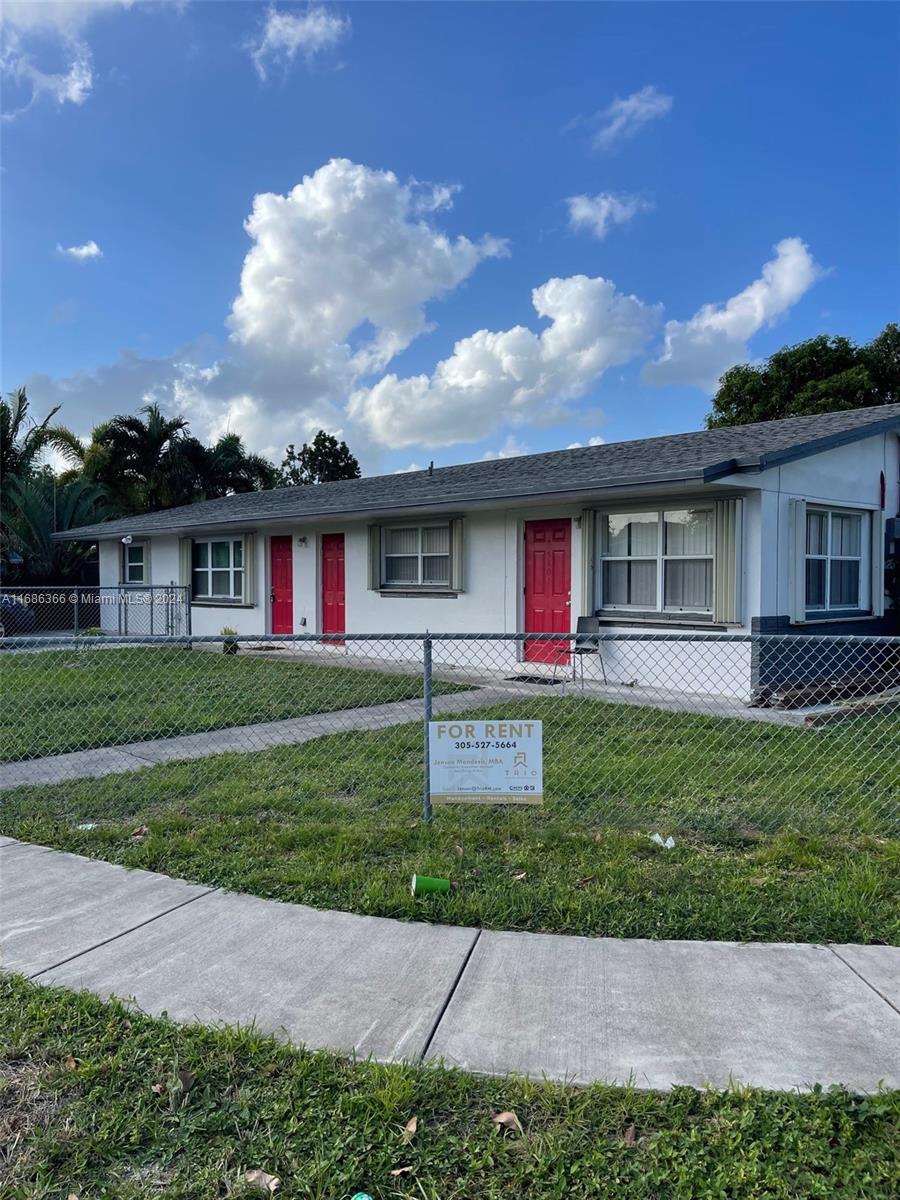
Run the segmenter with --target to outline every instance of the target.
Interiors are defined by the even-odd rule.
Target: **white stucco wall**
[[[464,518],[464,589],[456,596],[382,594],[368,588],[368,524],[364,521],[285,525],[255,531],[255,605],[247,606],[192,604],[191,623],[194,634],[217,635],[226,624],[249,636],[270,632],[270,535],[290,535],[293,549],[293,632],[315,634],[321,630],[321,535],[340,531],[345,537],[346,632],[378,636],[396,633],[517,633],[524,629],[523,534],[526,520],[571,517],[572,631],[583,608],[581,503],[473,511]],[[887,514],[900,511],[900,439],[895,435],[880,435],[754,475],[735,475],[706,490],[710,497],[739,487],[743,496],[742,579],[742,630],[749,630],[753,617],[783,615],[789,611],[791,498],[879,509],[881,471],[885,472]],[[639,686],[747,698],[750,685],[750,647],[732,643],[716,646],[716,631],[703,632],[690,642],[607,642],[602,651],[610,680]],[[435,661],[473,667],[515,670],[518,652],[514,643],[436,642]],[[158,586],[179,581],[179,540],[173,535],[151,540],[150,582]],[[100,585],[113,588],[120,583],[120,542],[100,543]],[[648,631],[626,623],[603,626],[603,632],[624,634]],[[375,653],[372,643],[329,650],[334,653]],[[405,648],[396,643],[389,652],[419,657],[422,648],[414,642]],[[677,498],[659,496],[659,503],[690,503],[696,492]],[[118,619],[112,610],[103,616],[106,628],[115,629]],[[585,660],[586,676],[599,675],[596,660]]]
[[[759,488],[760,517],[759,526],[760,552],[756,558],[760,568],[758,613],[762,616],[782,616],[790,613],[790,591],[792,575],[791,499],[804,499],[808,502],[852,506],[881,514],[880,502],[881,472],[885,477],[885,514],[890,515],[900,512],[900,441],[894,433],[874,437],[763,471],[753,481]]]

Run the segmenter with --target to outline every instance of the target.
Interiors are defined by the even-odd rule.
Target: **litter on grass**
[[[651,835],[651,840],[660,846],[665,849],[672,849],[675,845],[675,841],[673,837],[669,836],[664,840],[658,832],[656,832]]]
[[[413,874],[411,881],[411,895],[415,897],[430,894],[449,893],[453,886],[450,880],[417,874]]]

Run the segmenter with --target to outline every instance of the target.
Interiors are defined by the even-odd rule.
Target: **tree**
[[[708,428],[737,425],[788,417],[900,402],[900,325],[888,324],[883,331],[868,344],[859,346],[844,336],[822,335],[777,351],[762,366],[740,364],[725,372],[713,401],[713,411],[707,418]]]
[[[55,532],[101,521],[110,515],[105,489],[81,477],[60,485],[50,470],[46,470],[24,478],[14,478],[5,485],[5,499],[9,502],[2,537],[2,552],[5,568],[9,567],[14,553],[23,560],[5,573],[35,583],[64,584],[77,578],[80,565],[89,555],[92,548],[80,542],[53,542],[51,535]]]
[[[229,433],[221,436],[212,448],[205,448],[199,471],[200,492],[204,498],[218,498],[229,494],[263,490],[277,486],[279,481],[279,473],[272,463],[262,456],[246,452],[240,435]]]
[[[115,508],[122,512],[148,511],[189,502],[193,499],[196,451],[188,443],[187,422],[182,416],[166,417],[156,404],[148,404],[136,415],[118,415],[94,429],[91,442],[83,454],[83,472],[87,479],[106,486]]]
[[[361,474],[359,463],[345,441],[338,441],[336,437],[320,429],[310,443],[304,443],[298,454],[293,443],[288,445],[278,474],[281,486],[303,486],[320,483],[360,478]]]
[[[65,427],[50,424],[61,406],[55,406],[39,424],[28,418],[29,404],[25,387],[20,387],[0,402],[0,477],[6,486],[14,480],[25,480],[37,470],[42,453],[48,449],[54,449],[71,458],[77,456],[81,449],[81,444],[75,435]]]
[[[190,434],[188,421],[180,416],[165,417],[157,405],[149,404],[136,415],[119,415],[98,426],[93,432],[91,443],[81,456],[85,477],[107,486],[113,505],[119,513],[135,513],[187,504],[199,499],[219,498],[230,494],[278,486],[279,474],[273,464],[261,456],[247,452],[239,435],[230,433],[221,436],[212,447],[207,447]]]

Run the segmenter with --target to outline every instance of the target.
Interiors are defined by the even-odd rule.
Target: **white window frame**
[[[686,499],[659,507],[623,506],[597,511],[597,560],[600,568],[597,573],[598,607],[599,612],[618,612],[636,614],[702,615],[711,617],[715,610],[715,504],[706,500],[695,504]],[[656,562],[656,605],[650,606],[606,603],[604,595],[604,562],[652,562]],[[657,522],[656,553],[651,555],[608,555],[603,552],[604,536],[604,523],[610,517],[629,513],[640,515],[655,514]],[[709,606],[665,605],[665,564],[669,561],[693,561],[706,560],[711,563],[712,593]],[[666,554],[665,549],[665,513],[688,510],[709,512],[712,516],[712,551],[707,554]]]
[[[872,570],[871,566],[872,514],[870,510],[847,508],[841,506],[807,503],[805,513],[805,526],[803,533],[802,571],[804,611],[812,619],[825,619],[830,614],[867,614],[871,612]],[[846,605],[832,605],[831,600],[831,564],[835,561],[857,562],[859,566],[858,603]],[[860,519],[859,553],[855,555],[841,555],[831,554],[833,516],[854,516]],[[825,562],[824,604],[820,606],[810,606],[806,582],[806,567],[809,560]],[[810,554],[807,549],[808,543],[808,523],[810,515],[827,515],[826,554]]]
[[[453,574],[453,530],[451,521],[430,521],[415,524],[409,523],[400,523],[381,526],[381,537],[380,587],[384,590],[402,591],[415,589],[431,591],[441,590],[450,591]],[[417,581],[387,581],[387,561],[392,558],[417,558]],[[387,549],[390,532],[398,530],[415,530],[417,534],[417,553],[389,553]],[[447,530],[448,548],[446,555],[423,552],[423,530],[433,528],[441,528]],[[429,581],[424,578],[424,558],[447,557],[447,579],[442,581]]]
[[[121,576],[123,586],[138,587],[145,587],[149,585],[147,574],[149,561],[148,544],[144,541],[133,541],[126,545],[122,545]],[[129,562],[130,551],[140,549],[141,553],[141,560],[140,564],[141,576],[139,580],[130,578],[130,568],[136,565]]]
[[[192,602],[211,603],[227,605],[246,603],[246,577],[247,547],[244,537],[234,535],[225,537],[194,538],[191,542],[191,567],[190,582]],[[229,546],[229,565],[225,567],[212,567],[212,545],[223,543]],[[212,593],[212,573],[229,571],[229,593],[225,595]],[[195,567],[194,557],[197,547],[207,545],[207,567]],[[201,593],[196,590],[196,579],[199,574],[206,575],[206,586],[211,590]],[[234,548],[237,543],[241,545],[241,566],[235,566],[235,557]],[[238,574],[242,585],[240,593],[235,593],[235,578]]]

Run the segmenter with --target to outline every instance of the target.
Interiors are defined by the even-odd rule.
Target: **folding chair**
[[[575,638],[570,652],[572,660],[572,678],[574,683],[577,677],[577,663],[580,670],[581,687],[584,688],[584,656],[588,654],[596,654],[600,665],[604,684],[607,684],[607,676],[598,638],[599,632],[599,621],[597,617],[586,616],[578,618]]]

